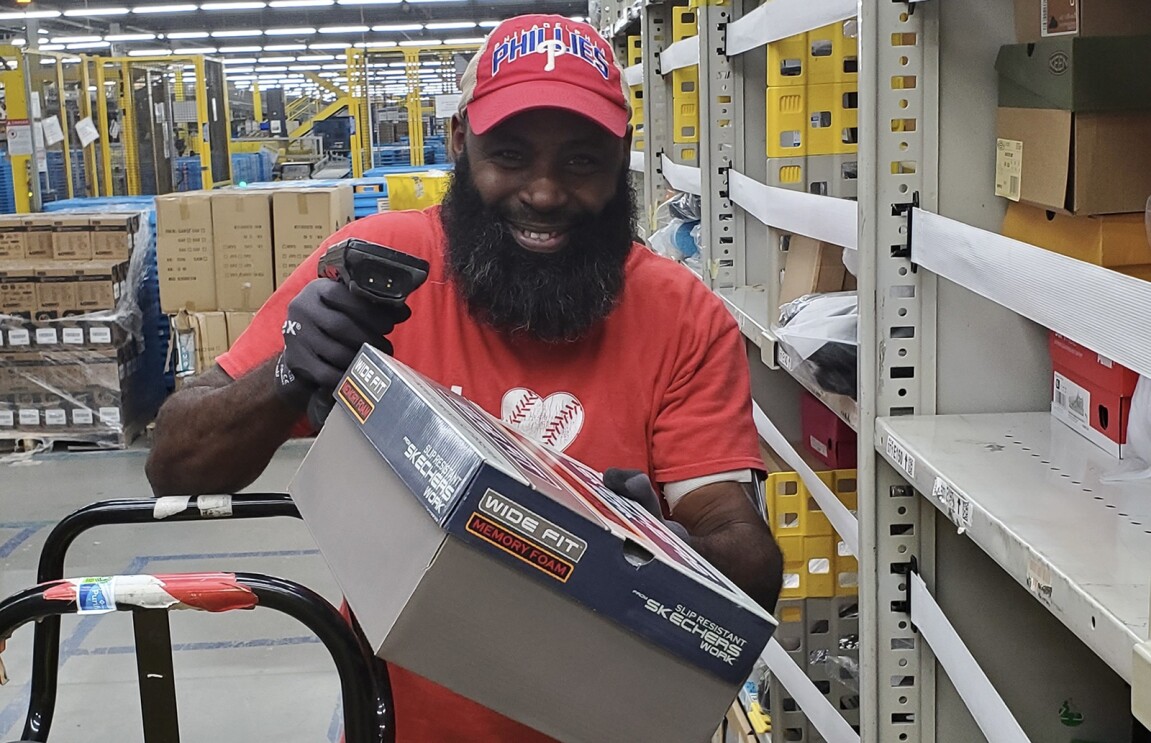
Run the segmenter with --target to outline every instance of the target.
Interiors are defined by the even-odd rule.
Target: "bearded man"
[[[268,300],[245,332],[213,368],[172,397],[160,412],[147,473],[156,495],[232,492],[251,484],[289,436],[311,433],[304,411],[315,396],[328,399],[362,343],[374,345],[526,434],[603,472],[611,489],[640,502],[683,534],[692,546],[770,611],[781,586],[782,556],[753,502],[763,465],[751,416],[749,372],[741,333],[716,296],[685,268],[633,241],[634,202],[628,179],[631,134],[627,91],[610,45],[590,26],[557,16],[530,15],[509,19],[493,30],[463,76],[461,105],[453,127],[454,179],[442,207],[387,213],[356,221],[329,238]],[[390,671],[400,741],[545,741],[550,739],[392,664]],[[425,259],[430,266],[427,282],[397,308],[369,303],[336,281],[316,278],[318,259],[328,245],[354,236]]]

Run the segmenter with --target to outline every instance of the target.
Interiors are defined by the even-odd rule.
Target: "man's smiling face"
[[[576,340],[613,308],[622,285],[623,264],[632,243],[633,201],[626,174],[630,137],[617,137],[582,116],[555,109],[537,109],[518,114],[479,136],[460,123],[451,140],[457,161],[452,187],[445,201],[443,215],[452,272],[471,311],[500,330],[525,333],[547,342]]]

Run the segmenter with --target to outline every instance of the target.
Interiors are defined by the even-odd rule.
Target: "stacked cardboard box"
[[[847,20],[768,44],[767,95],[767,127],[768,185],[823,195],[853,199],[857,197],[858,107],[858,23],[854,20]]]
[[[137,302],[133,259],[142,255],[143,228],[141,212],[19,215],[0,218],[0,438],[59,439],[122,447],[143,427],[151,413],[138,395],[133,395],[133,386],[141,381],[141,312]]]
[[[183,310],[172,317],[172,324],[176,357],[175,373],[178,386],[184,384],[187,380],[208,370],[214,365],[219,356],[232,347],[253,320],[255,312],[190,312]]]
[[[158,257],[161,287],[161,306],[166,313],[232,311],[249,312],[257,310],[279,285],[330,235],[352,221],[354,212],[352,190],[349,186],[279,189],[229,189],[173,194],[157,198]]]
[[[999,102],[996,150],[996,195],[1066,214],[1095,215],[1142,211],[1151,187],[1151,83],[1145,73],[1151,64],[1151,35],[1097,38],[1069,36],[1001,47],[996,63],[999,80]]]

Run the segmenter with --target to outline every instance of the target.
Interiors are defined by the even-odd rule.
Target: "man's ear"
[[[452,117],[451,148],[451,152],[453,161],[457,160],[464,150],[466,138],[467,128],[466,120],[462,118],[458,113]]]

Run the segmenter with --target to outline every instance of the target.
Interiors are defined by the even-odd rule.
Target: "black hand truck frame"
[[[20,743],[46,743],[54,715],[57,695],[61,615],[79,612],[78,597],[68,595],[72,583],[63,579],[66,552],[79,535],[97,526],[233,519],[252,519],[278,516],[301,518],[289,495],[277,493],[252,493],[235,495],[107,500],[91,504],[68,515],[52,529],[42,549],[37,572],[38,584],[0,602],[0,642],[10,637],[18,627],[35,621],[29,707]],[[394,711],[386,664],[373,656],[358,626],[351,625],[322,596],[295,582],[254,573],[235,573],[232,584],[220,590],[251,592],[254,605],[276,610],[295,618],[315,633],[334,659],[340,682],[343,700],[345,743],[395,743]],[[145,741],[179,743],[178,722],[168,610],[117,601],[114,610],[132,612]],[[169,576],[183,584],[220,573]],[[214,600],[213,589],[209,588],[201,596],[210,607]],[[204,610],[204,606],[179,604],[175,608]],[[252,606],[228,606],[221,611]]]

